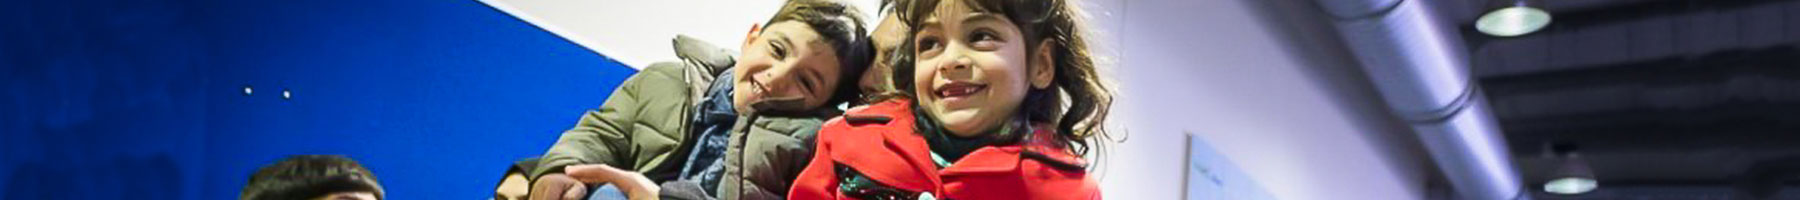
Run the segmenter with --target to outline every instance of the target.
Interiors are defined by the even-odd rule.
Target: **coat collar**
[[[1023,159],[1028,159],[1066,170],[1079,170],[1086,167],[1086,162],[1066,148],[1067,144],[1060,144],[1054,137],[1054,130],[1046,125],[1031,125],[1030,135],[1023,141],[1014,144],[991,146],[979,148],[951,166],[944,169],[942,173],[947,176],[951,176],[967,174],[1017,171],[1019,166]]]
[[[850,128],[834,136],[845,137],[834,142],[831,153],[832,160],[842,163],[872,179],[877,180],[892,187],[914,191],[937,190],[942,181],[935,175],[935,163],[931,162],[930,152],[923,139],[912,132],[914,120],[910,113],[910,102],[894,100],[852,109],[842,117]]]
[[[944,182],[939,176],[954,176],[1017,171],[1022,160],[1028,159],[1065,169],[1081,169],[1087,163],[1054,139],[1054,129],[1044,125],[1032,125],[1031,135],[1023,141],[1013,144],[982,147],[974,151],[940,171],[932,160],[929,145],[914,129],[915,118],[911,110],[912,102],[905,100],[891,100],[854,109],[844,115],[845,122],[851,127],[846,136],[860,139],[848,140],[834,148],[831,155],[833,160],[840,162],[872,178],[894,187],[912,190],[935,190]]]

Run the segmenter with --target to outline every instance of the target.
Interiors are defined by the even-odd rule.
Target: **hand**
[[[586,196],[587,190],[586,186],[580,181],[568,175],[559,173],[553,173],[540,176],[537,180],[532,183],[530,195],[530,200],[581,200]]]
[[[613,167],[602,164],[586,164],[582,165],[572,165],[564,168],[564,174],[581,182],[590,183],[613,184],[617,186],[621,191],[625,192],[628,198],[634,200],[654,200],[659,199],[660,187],[656,184],[640,173],[618,169]]]

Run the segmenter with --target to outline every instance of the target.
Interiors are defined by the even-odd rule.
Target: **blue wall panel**
[[[19,2],[0,11],[0,95],[0,191],[4,199],[233,199],[253,169],[291,154],[346,154],[375,171],[394,199],[479,199],[487,197],[500,173],[510,161],[540,153],[584,111],[600,104],[608,93],[633,70],[475,1],[238,1],[72,0]],[[292,90],[293,99],[281,99],[280,90]],[[245,85],[254,88],[254,95],[241,94]]]

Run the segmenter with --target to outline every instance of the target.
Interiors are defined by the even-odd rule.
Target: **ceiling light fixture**
[[[1556,169],[1550,175],[1549,179],[1544,183],[1543,188],[1544,192],[1561,195],[1575,195],[1587,193],[1597,189],[1598,183],[1591,168],[1585,160],[1575,153],[1576,147],[1574,144],[1567,143],[1553,144],[1551,148],[1557,163]]]
[[[1475,23],[1475,28],[1479,31],[1489,35],[1501,37],[1512,37],[1524,35],[1538,31],[1550,24],[1552,20],[1551,14],[1536,6],[1544,5],[1536,0],[1493,0],[1490,7],[1494,9],[1482,14]]]

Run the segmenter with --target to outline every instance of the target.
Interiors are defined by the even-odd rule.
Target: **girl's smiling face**
[[[936,119],[952,134],[963,137],[978,136],[998,128],[1017,113],[1020,104],[1032,87],[1047,88],[1052,72],[1046,62],[1031,62],[1027,48],[1027,41],[1016,24],[1003,15],[978,11],[961,1],[947,0],[939,2],[936,9],[921,21],[912,39],[916,61],[911,82],[919,104],[927,114]],[[1048,60],[1048,54],[1043,54],[1042,59]]]

